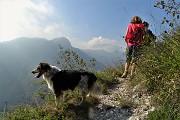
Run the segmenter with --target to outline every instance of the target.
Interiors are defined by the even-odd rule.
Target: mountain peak
[[[71,47],[72,47],[70,42],[69,39],[68,39],[64,37],[59,37],[61,38],[55,38],[50,41],[53,42],[53,43],[61,45],[63,47],[68,47],[66,46]]]

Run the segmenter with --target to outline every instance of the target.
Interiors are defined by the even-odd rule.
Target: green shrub
[[[5,117],[5,120],[81,120],[88,119],[89,108],[92,108],[94,104],[96,104],[98,103],[96,98],[91,97],[87,98],[87,100],[80,105],[77,105],[77,95],[75,99],[68,99],[70,98],[77,94],[78,94],[76,90],[75,92],[71,94],[60,100],[59,99],[58,106],[56,107],[54,102],[45,102],[44,104],[40,105],[34,105],[36,106],[30,105],[25,105],[17,106],[7,113]]]
[[[145,119],[148,120],[179,120],[180,119],[180,115],[179,111],[175,110],[175,112],[171,107],[163,106],[156,109],[156,110],[148,114],[147,118]]]
[[[5,120],[30,120],[34,119],[37,120],[35,119],[40,120],[57,120],[63,118],[62,114],[58,114],[61,113],[54,110],[46,109],[45,109],[41,107],[37,106],[36,107],[34,106],[35,107],[29,106],[19,106],[15,108],[14,107],[13,111],[10,111],[6,116]]]
[[[60,45],[59,44],[60,50],[58,53],[59,60],[58,58],[57,63],[57,65],[58,63],[61,69],[73,70],[71,69],[76,70],[94,70],[95,64],[96,66],[95,62],[96,64],[96,59],[94,58],[90,58],[90,60],[88,61],[83,58],[82,58],[74,51],[70,49],[65,49]]]
[[[142,52],[142,55],[139,60],[138,67],[138,72],[137,79],[141,81],[146,87],[148,91],[154,94],[154,105],[161,106],[162,106],[159,111],[154,111],[156,112],[150,113],[155,115],[157,114],[162,117],[163,118],[167,118],[166,114],[159,115],[161,113],[166,113],[165,107],[169,111],[174,115],[179,108],[180,104],[179,98],[180,94],[180,44],[179,39],[180,41],[180,27],[177,27],[177,28],[167,34],[162,35],[162,38],[156,43],[148,47],[145,47]]]

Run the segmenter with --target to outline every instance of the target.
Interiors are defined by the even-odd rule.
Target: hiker
[[[131,21],[129,27],[128,25],[125,37],[125,42],[127,43],[126,54],[126,58],[125,69],[123,75],[122,74],[121,78],[126,78],[128,74],[128,70],[131,64],[131,69],[130,78],[133,78],[134,76],[136,65],[136,61],[139,54],[139,51],[142,44],[144,40],[144,24],[142,22],[141,18],[138,16],[134,16]]]
[[[144,43],[142,43],[146,46],[148,46],[154,42],[155,42],[156,38],[156,37],[148,27],[149,27],[149,26],[148,22],[143,21],[145,22],[143,22],[144,26],[144,32],[145,30],[144,34],[145,32],[144,39]]]

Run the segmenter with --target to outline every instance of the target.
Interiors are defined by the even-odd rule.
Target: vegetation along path
[[[89,116],[91,119],[92,120],[142,120],[146,117],[149,112],[154,110],[154,107],[150,104],[151,102],[151,95],[149,95],[142,89],[141,85],[137,85],[134,87],[130,87],[130,80],[128,80],[120,78],[117,84],[110,85],[108,88],[107,93],[107,94],[100,95],[98,96],[99,102],[94,108],[89,111],[91,111],[89,115]]]

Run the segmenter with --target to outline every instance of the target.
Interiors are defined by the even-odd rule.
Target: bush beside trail
[[[149,115],[148,120],[152,120],[156,119],[161,120],[172,120],[179,119],[180,117],[180,112],[179,114],[180,108],[180,56],[180,27],[177,27],[170,32],[162,35],[162,38],[157,42],[148,47],[145,47],[139,62],[138,64],[139,66],[139,71],[136,79],[142,83],[143,83],[149,93],[150,92],[154,97],[154,104],[159,108],[153,112]]]

